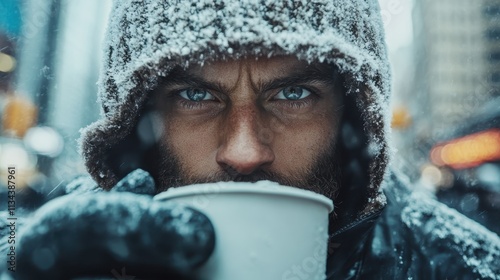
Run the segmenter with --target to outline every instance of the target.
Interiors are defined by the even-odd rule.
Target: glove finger
[[[34,223],[28,226],[24,232],[20,234],[20,242],[16,279],[68,279],[79,276],[111,276],[113,271],[118,271],[123,267],[131,275],[144,277],[180,275],[192,269],[208,258],[213,249],[215,240],[212,225],[204,215],[191,209],[185,208],[178,205],[166,204],[158,205],[149,198],[128,193],[100,193],[85,197],[66,197],[47,207],[42,208]]]
[[[171,266],[171,270],[184,271],[189,271],[197,267],[206,262],[213,252],[215,244],[215,235],[213,226],[209,219],[201,212],[177,203],[152,201],[153,203],[144,217],[142,221],[142,227],[156,230],[144,231],[141,237],[143,246],[147,252],[143,252],[163,265]]]
[[[151,175],[147,172],[141,169],[137,169],[131,172],[116,184],[111,190],[113,192],[131,192],[136,194],[155,195],[155,185],[154,180]]]

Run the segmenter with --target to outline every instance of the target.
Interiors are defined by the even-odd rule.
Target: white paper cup
[[[334,208],[331,200],[316,193],[295,188],[282,186],[270,181],[260,181],[256,183],[247,183],[225,182],[194,185],[170,189],[156,196],[156,200],[174,201],[186,204],[206,214],[214,225],[216,240],[214,253],[206,263],[195,272],[199,279],[231,280],[238,279],[264,280],[325,279],[328,232],[328,215]]]

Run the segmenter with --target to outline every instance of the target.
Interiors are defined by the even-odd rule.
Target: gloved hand
[[[154,181],[145,171],[137,170],[128,175],[109,192],[101,192],[89,194],[67,195],[49,202],[38,210],[33,218],[20,233],[17,251],[17,270],[13,276],[17,279],[67,279],[86,276],[101,276],[117,279],[125,274],[130,278],[181,279],[187,276],[189,271],[206,261],[213,251],[215,238],[212,225],[206,216],[192,209],[174,203],[154,201],[151,196],[154,192]]]

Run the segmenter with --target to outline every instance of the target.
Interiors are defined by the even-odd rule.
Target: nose
[[[263,125],[256,106],[247,106],[245,107],[238,107],[232,108],[225,121],[222,136],[221,144],[217,152],[216,159],[217,163],[224,169],[228,169],[242,175],[248,175],[261,168],[272,163],[275,158],[274,152],[269,145],[270,144],[266,137],[262,137],[263,131],[267,132]]]

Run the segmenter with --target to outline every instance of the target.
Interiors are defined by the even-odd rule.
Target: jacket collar
[[[331,234],[329,240],[327,256],[327,279],[336,279],[340,278],[345,279],[356,279],[356,276],[361,269],[363,264],[363,258],[368,242],[376,222],[384,209],[378,209],[366,214],[367,215],[362,216]]]

